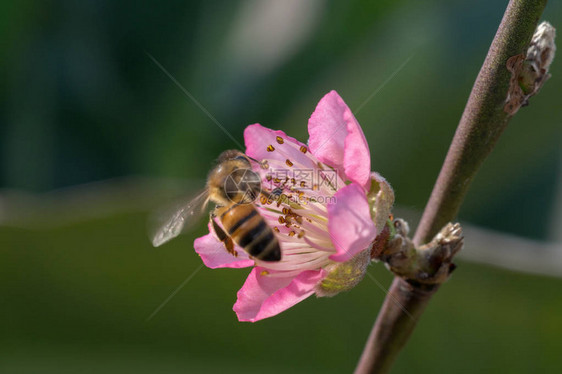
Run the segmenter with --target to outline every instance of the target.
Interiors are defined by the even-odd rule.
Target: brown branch
[[[546,4],[547,0],[511,0],[508,6],[473,88],[444,163],[413,240],[417,246],[430,240],[444,226],[455,218],[471,182],[482,163],[492,150],[514,112],[504,110],[512,76],[506,65],[508,58],[521,54],[525,55],[537,24]],[[426,285],[396,276],[375,323],[355,372],[356,374],[377,373],[387,373],[401,350],[407,341],[431,297],[438,289],[440,285]],[[404,313],[402,306],[410,313]]]
[[[414,237],[414,242],[418,244],[428,241],[446,224],[456,216],[472,179],[485,159],[492,150],[511,117],[504,109],[511,76],[505,64],[510,57],[525,53],[546,3],[546,0],[511,0],[508,6],[473,88],[441,171]]]

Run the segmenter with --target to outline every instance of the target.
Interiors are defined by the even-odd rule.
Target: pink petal
[[[321,161],[335,168],[339,169],[343,169],[343,163],[345,143],[345,139],[347,135],[347,125],[343,118],[344,112],[348,109],[343,101],[335,91],[331,91],[322,98],[308,121],[309,143],[310,148],[314,155]]]
[[[290,168],[286,164],[287,159],[293,163],[295,168],[312,168],[316,167],[315,160],[310,153],[306,145],[287,135],[282,131],[275,131],[262,126],[259,124],[254,124],[246,127],[244,134],[246,149],[246,154],[251,157],[260,161],[265,159],[272,160],[276,160],[282,163],[284,168]],[[278,144],[277,137],[283,138],[283,144]],[[270,145],[275,149],[271,152],[267,150]],[[301,152],[301,147],[305,147],[306,153]]]
[[[370,214],[369,205],[363,188],[353,183],[338,190],[334,196],[336,201],[328,204],[328,228],[331,239],[337,252],[329,258],[335,261],[344,262],[352,258],[358,253],[368,248],[376,236],[376,227],[371,218]]]
[[[336,91],[331,91],[321,99],[308,122],[309,140],[309,145],[312,152],[319,160],[335,168],[346,175],[348,179],[367,188],[369,180],[370,166],[370,152],[365,137],[361,128],[350,109]]]
[[[349,109],[344,113],[347,123],[347,131],[348,133],[345,139],[344,162],[344,168],[345,174],[349,180],[358,184],[367,189],[369,188],[371,167],[370,153],[366,139],[362,130],[359,124]]]
[[[238,252],[238,256],[236,257],[228,253],[222,242],[221,242],[212,234],[210,233],[202,237],[198,238],[194,241],[194,249],[200,256],[205,265],[210,268],[222,268],[226,267],[231,268],[239,268],[248,267],[254,265],[254,261],[249,259],[248,254],[243,249],[236,245],[234,249]]]
[[[271,317],[278,314],[310,296],[315,292],[315,286],[325,277],[325,270],[311,270],[305,271],[294,277],[270,277],[261,273],[267,269],[259,267],[255,267],[250,273],[244,284],[237,294],[238,297],[233,309],[236,313],[240,321],[248,321],[252,322]]]

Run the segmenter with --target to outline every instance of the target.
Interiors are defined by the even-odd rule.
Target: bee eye
[[[244,155],[239,155],[232,159],[234,161],[241,162],[244,164],[244,168],[250,168],[251,166],[251,164],[248,158]],[[236,168],[239,169],[239,167]]]

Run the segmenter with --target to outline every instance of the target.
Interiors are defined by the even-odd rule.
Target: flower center
[[[322,268],[333,262],[328,257],[336,252],[328,232],[328,218],[327,205],[335,202],[334,193],[346,184],[334,169],[318,161],[308,150],[306,146],[293,143],[277,135],[275,144],[266,144],[266,149],[273,157],[260,161],[260,172],[263,178],[262,194],[256,204],[261,214],[276,233],[282,250],[282,259],[278,262],[267,262],[256,260],[256,265],[276,271],[265,275],[286,277],[295,275],[303,271]]]

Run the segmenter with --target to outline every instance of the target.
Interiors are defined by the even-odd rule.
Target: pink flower
[[[363,131],[349,108],[335,91],[330,91],[318,104],[308,123],[309,137],[308,146],[288,136],[284,132],[271,130],[256,124],[247,127],[244,134],[247,155],[262,162],[254,168],[263,177],[262,189],[279,197],[268,200],[264,195],[255,202],[259,212],[275,231],[280,242],[282,257],[280,262],[266,262],[251,258],[242,248],[237,248],[238,258],[229,254],[214,234],[210,233],[195,240],[194,247],[207,267],[214,268],[228,267],[233,268],[254,266],[239,293],[234,309],[240,321],[256,321],[276,315],[312,295],[331,296],[354,287],[363,277],[370,260],[370,248],[375,238],[382,230],[388,219],[394,199],[393,191],[383,177],[370,171],[370,153]]]

